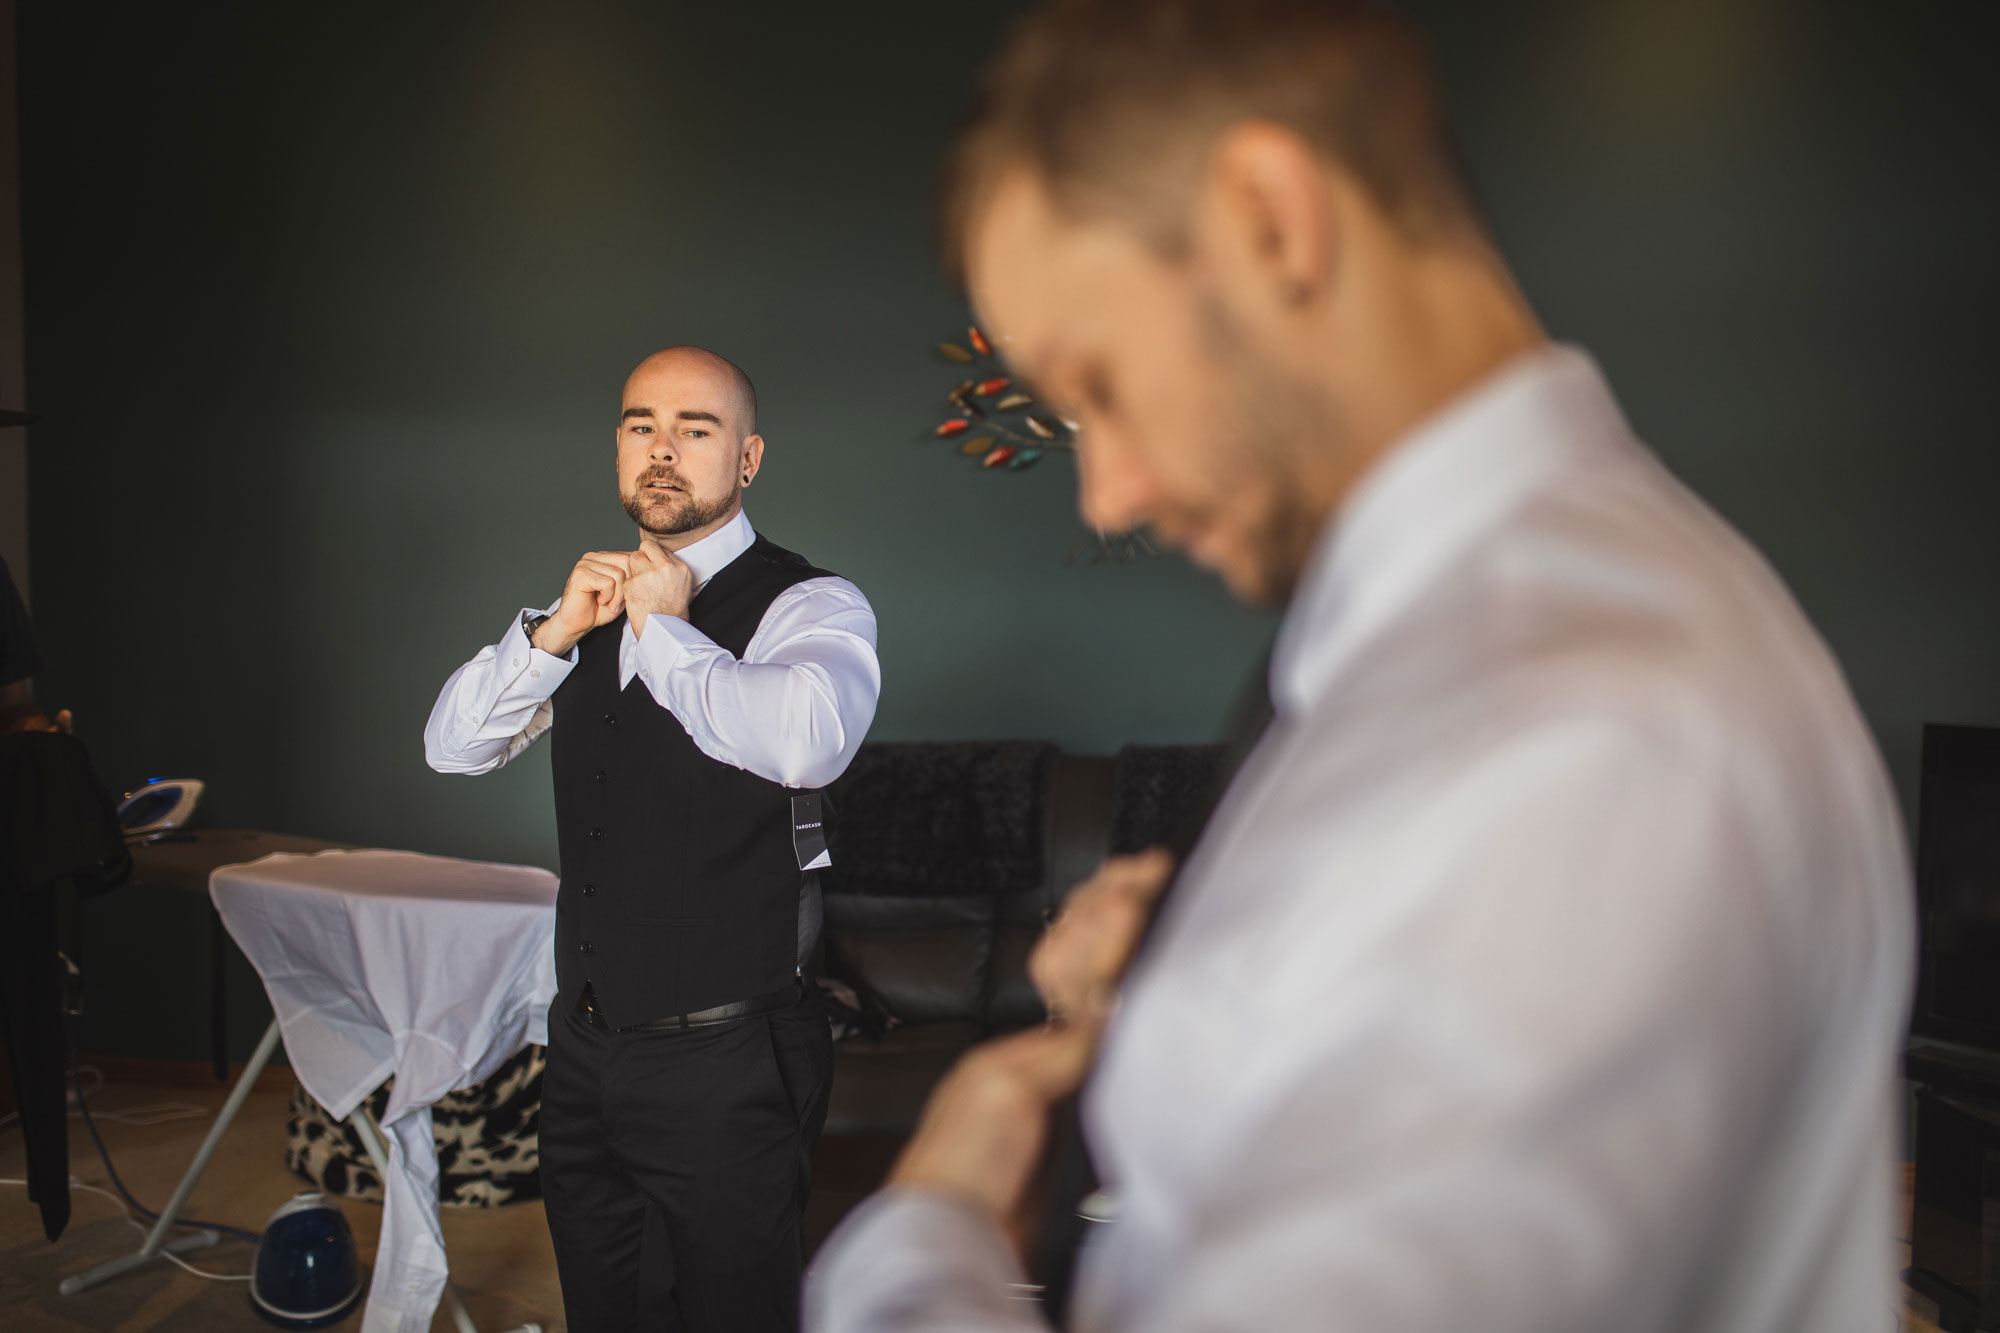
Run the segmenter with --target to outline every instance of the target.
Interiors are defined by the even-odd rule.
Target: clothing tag
[[[798,792],[792,796],[791,803],[794,843],[798,864],[801,871],[828,867],[832,864],[823,815],[824,805],[820,791]]]

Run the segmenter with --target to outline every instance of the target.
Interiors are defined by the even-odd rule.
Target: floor
[[[252,1312],[244,1282],[210,1281],[159,1262],[72,1297],[56,1289],[62,1278],[136,1248],[141,1238],[114,1199],[85,1191],[73,1191],[73,1219],[60,1241],[49,1245],[20,1185],[0,1185],[0,1324],[10,1333],[141,1333],[216,1333],[220,1330],[269,1328]],[[498,1333],[532,1320],[551,1333],[564,1327],[553,1259],[540,1203],[525,1203],[496,1210],[444,1209],[443,1221],[455,1282],[482,1331]],[[274,1208],[303,1185],[283,1166],[284,1114],[289,1086],[274,1070],[247,1103],[185,1210],[190,1215],[256,1231]],[[100,1131],[126,1185],[140,1200],[156,1207],[166,1201],[227,1093],[212,1082],[186,1086],[112,1082],[92,1095],[92,1109],[109,1114],[171,1102],[201,1109],[200,1116],[147,1125],[100,1120]],[[816,1247],[840,1218],[881,1181],[898,1146],[894,1140],[826,1138],[815,1156],[815,1188],[806,1221],[808,1247]],[[253,1251],[248,1242],[229,1240],[189,1257],[196,1267],[222,1274],[247,1273]],[[108,1189],[105,1171],[81,1125],[72,1122],[72,1173],[82,1183]],[[343,1203],[365,1264],[373,1261],[381,1211],[374,1205]],[[0,1178],[19,1180],[24,1171],[19,1130],[0,1129]],[[1908,1333],[1937,1333],[1936,1327],[1913,1312]],[[333,1327],[349,1331],[360,1327],[359,1313]],[[433,1323],[434,1333],[452,1333],[442,1312]]]
[[[0,1185],[0,1327],[11,1333],[140,1333],[212,1333],[270,1328],[251,1311],[246,1282],[210,1281],[158,1262],[71,1297],[56,1290],[62,1278],[137,1248],[141,1237],[113,1198],[75,1189],[70,1226],[53,1246],[44,1239],[38,1215],[20,1185]],[[446,1208],[442,1220],[456,1285],[483,1333],[501,1333],[533,1320],[551,1333],[564,1327],[554,1261],[539,1201],[492,1210]],[[251,1094],[183,1214],[252,1230],[260,1229],[271,1211],[304,1185],[283,1166],[284,1116],[289,1091],[282,1078],[270,1077]],[[147,1125],[98,1120],[107,1147],[128,1190],[156,1209],[167,1200],[228,1093],[220,1085],[168,1086],[113,1082],[91,1096],[92,1111],[105,1113],[175,1102],[203,1108],[200,1117]],[[896,1140],[825,1138],[816,1153],[814,1191],[806,1219],[807,1245],[815,1248],[840,1218],[878,1184],[894,1157]],[[247,1274],[254,1249],[248,1242],[229,1240],[186,1257],[195,1267],[221,1274]],[[111,1185],[82,1124],[71,1121],[71,1173],[82,1183],[108,1189]],[[380,1220],[379,1206],[342,1201],[364,1264],[372,1264]],[[25,1167],[19,1130],[0,1129],[0,1178],[19,1180]],[[451,1333],[450,1320],[441,1312],[431,1325],[437,1333]],[[358,1312],[333,1328],[359,1329]]]

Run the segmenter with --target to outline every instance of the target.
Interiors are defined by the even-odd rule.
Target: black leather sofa
[[[838,1042],[826,1133],[901,1137],[912,1131],[933,1085],[967,1047],[990,1035],[1040,1022],[1046,1016],[1026,974],[1026,959],[1049,914],[1109,854],[1171,844],[1198,812],[1221,760],[1219,746],[1128,746],[1113,757],[1070,756],[1040,742],[868,743],[834,786],[833,864],[823,875],[825,915],[823,975],[854,989],[874,1035],[851,1035]],[[446,1203],[484,1207],[540,1196],[535,1137],[543,1051],[531,1046],[483,1085],[451,1095],[434,1110]],[[380,1186],[350,1125],[334,1121],[298,1087],[288,1119],[288,1165],[316,1186],[347,1197],[380,1199]]]
[[[901,1136],[912,1130],[931,1088],[965,1048],[990,1035],[1042,1022],[1045,1014],[1024,969],[1034,941],[1068,892],[1110,855],[1170,842],[1200,808],[1220,759],[1216,746],[1128,746],[1115,757],[1072,756],[1045,742],[870,743],[830,791],[835,815],[834,861],[822,877],[826,907],[824,976],[854,988],[872,1035],[860,1032],[838,1041],[826,1132]]]

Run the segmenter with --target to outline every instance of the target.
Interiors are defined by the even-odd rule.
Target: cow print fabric
[[[514,1056],[483,1084],[449,1094],[433,1106],[433,1134],[438,1153],[440,1201],[447,1206],[488,1208],[540,1198],[538,1123],[545,1054],[541,1046],[528,1046]],[[350,1123],[334,1120],[302,1086],[295,1086],[287,1116],[287,1166],[306,1180],[331,1195],[379,1203],[383,1200],[382,1182]],[[388,1098],[390,1084],[384,1083],[365,1103],[378,1121]]]

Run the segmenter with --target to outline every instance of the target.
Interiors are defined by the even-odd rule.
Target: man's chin
[[[1213,540],[1198,540],[1184,548],[1191,561],[1219,578],[1233,597],[1245,604],[1262,607],[1282,604],[1288,599],[1297,577],[1297,570],[1268,551],[1229,547]]]
[[[626,514],[644,531],[655,536],[672,536],[686,531],[694,526],[695,508],[684,496],[676,495],[643,494],[625,503]]]
[[[1233,596],[1247,605],[1262,607],[1280,605],[1288,599],[1292,581],[1256,564],[1232,564],[1215,570]]]

